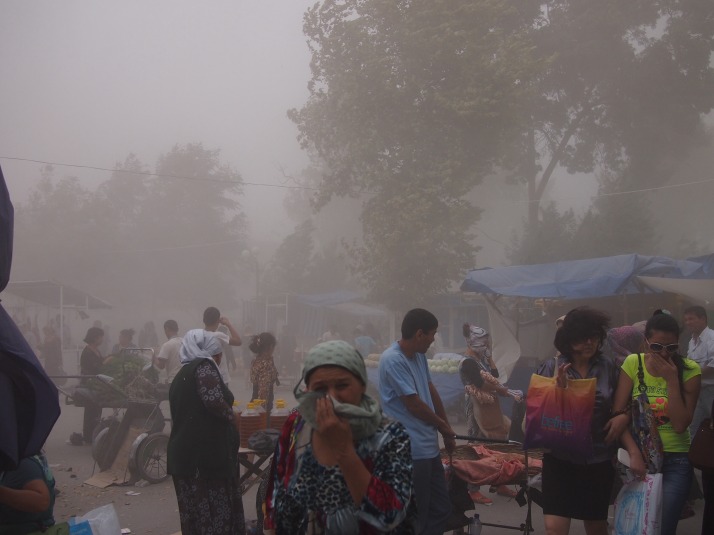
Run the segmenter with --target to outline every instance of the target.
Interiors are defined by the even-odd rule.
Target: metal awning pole
[[[264,319],[265,317],[264,326],[264,331],[268,331],[268,296],[266,293],[265,300],[265,310]]]
[[[63,297],[63,285],[60,285],[60,314],[59,325],[61,345],[61,349],[63,350],[65,346],[64,343],[64,331],[63,304],[64,306]]]

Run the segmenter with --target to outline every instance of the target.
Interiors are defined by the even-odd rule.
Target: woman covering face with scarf
[[[366,394],[367,374],[363,359],[351,345],[343,341],[329,341],[316,345],[306,356],[301,381],[294,391],[299,405],[284,424],[274,457],[266,501],[265,529],[274,529],[277,535],[284,534],[324,533],[329,534],[411,533],[417,512],[412,497],[412,469],[410,441],[403,425],[383,416],[377,402]]]
[[[517,401],[521,401],[523,396],[522,392],[509,389],[498,381],[499,373],[492,356],[489,333],[483,328],[465,323],[463,327],[463,333],[467,343],[466,359],[461,362],[460,373],[467,397],[473,407],[473,412],[469,427],[469,435],[478,433],[485,438],[498,439],[507,439],[511,421],[501,413],[497,396],[511,396]]]
[[[507,440],[510,428],[510,419],[502,413],[498,396],[511,396],[517,401],[521,401],[523,397],[522,392],[509,389],[498,381],[499,373],[492,356],[489,332],[478,326],[465,323],[462,330],[468,346],[460,365],[460,376],[465,387],[465,403],[468,435],[492,439]],[[470,496],[474,502],[484,505],[489,505],[493,502],[481,493],[477,486],[470,489]],[[503,485],[491,491],[507,497],[514,497],[517,493]]]

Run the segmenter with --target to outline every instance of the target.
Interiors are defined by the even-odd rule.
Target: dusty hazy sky
[[[296,140],[297,129],[286,117],[287,109],[301,106],[307,98],[310,56],[302,30],[302,14],[315,0],[127,0],[119,2],[80,0],[3,0],[0,22],[0,65],[3,70],[0,130],[0,156],[6,156],[111,168],[133,151],[152,171],[158,157],[177,143],[202,142],[206,148],[222,150],[222,160],[236,168],[247,182],[284,183],[280,169],[295,175],[308,163]],[[251,224],[251,238],[259,242],[271,241],[264,255],[294,228],[281,209],[284,190],[246,185],[243,206]],[[41,165],[0,159],[13,198],[19,202],[38,181]],[[564,205],[584,209],[597,186],[591,177],[554,178],[550,191],[558,191]],[[490,264],[498,263],[512,232],[497,220],[498,213],[486,214],[481,224],[482,238]],[[108,178],[109,173],[56,166],[55,176],[74,175],[91,187]],[[514,206],[509,200],[502,205],[510,212]]]
[[[0,63],[3,73],[0,131],[0,155],[111,168],[133,151],[152,171],[158,157],[177,143],[202,142],[206,148],[222,150],[222,160],[234,166],[247,182],[281,183],[280,167],[296,174],[307,162],[295,139],[297,131],[286,115],[286,109],[300,106],[308,96],[306,85],[309,75],[309,54],[302,31],[302,15],[313,0],[213,0],[206,2],[183,0],[133,0],[117,2],[80,0],[46,1],[4,0],[0,20]],[[281,216],[255,222],[258,213],[281,212],[282,190],[247,186],[243,207],[254,222],[251,233],[258,239],[278,240],[289,232]],[[39,179],[40,165],[1,159],[11,195],[19,201]],[[110,174],[57,167],[56,176],[75,175],[92,188]]]

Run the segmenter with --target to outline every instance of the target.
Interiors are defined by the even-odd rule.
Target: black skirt
[[[614,482],[615,471],[610,461],[592,464],[578,464],[558,459],[552,455],[546,454],[543,459],[542,478],[543,502],[543,514],[591,521],[607,520],[611,490]]]

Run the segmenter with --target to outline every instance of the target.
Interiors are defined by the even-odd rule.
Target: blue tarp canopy
[[[713,279],[714,254],[683,260],[676,260],[665,257],[629,254],[607,257],[540,264],[471,270],[461,285],[461,291],[516,297],[559,299],[581,299],[639,293],[652,291],[641,283],[637,277],[641,276],[677,279]]]

